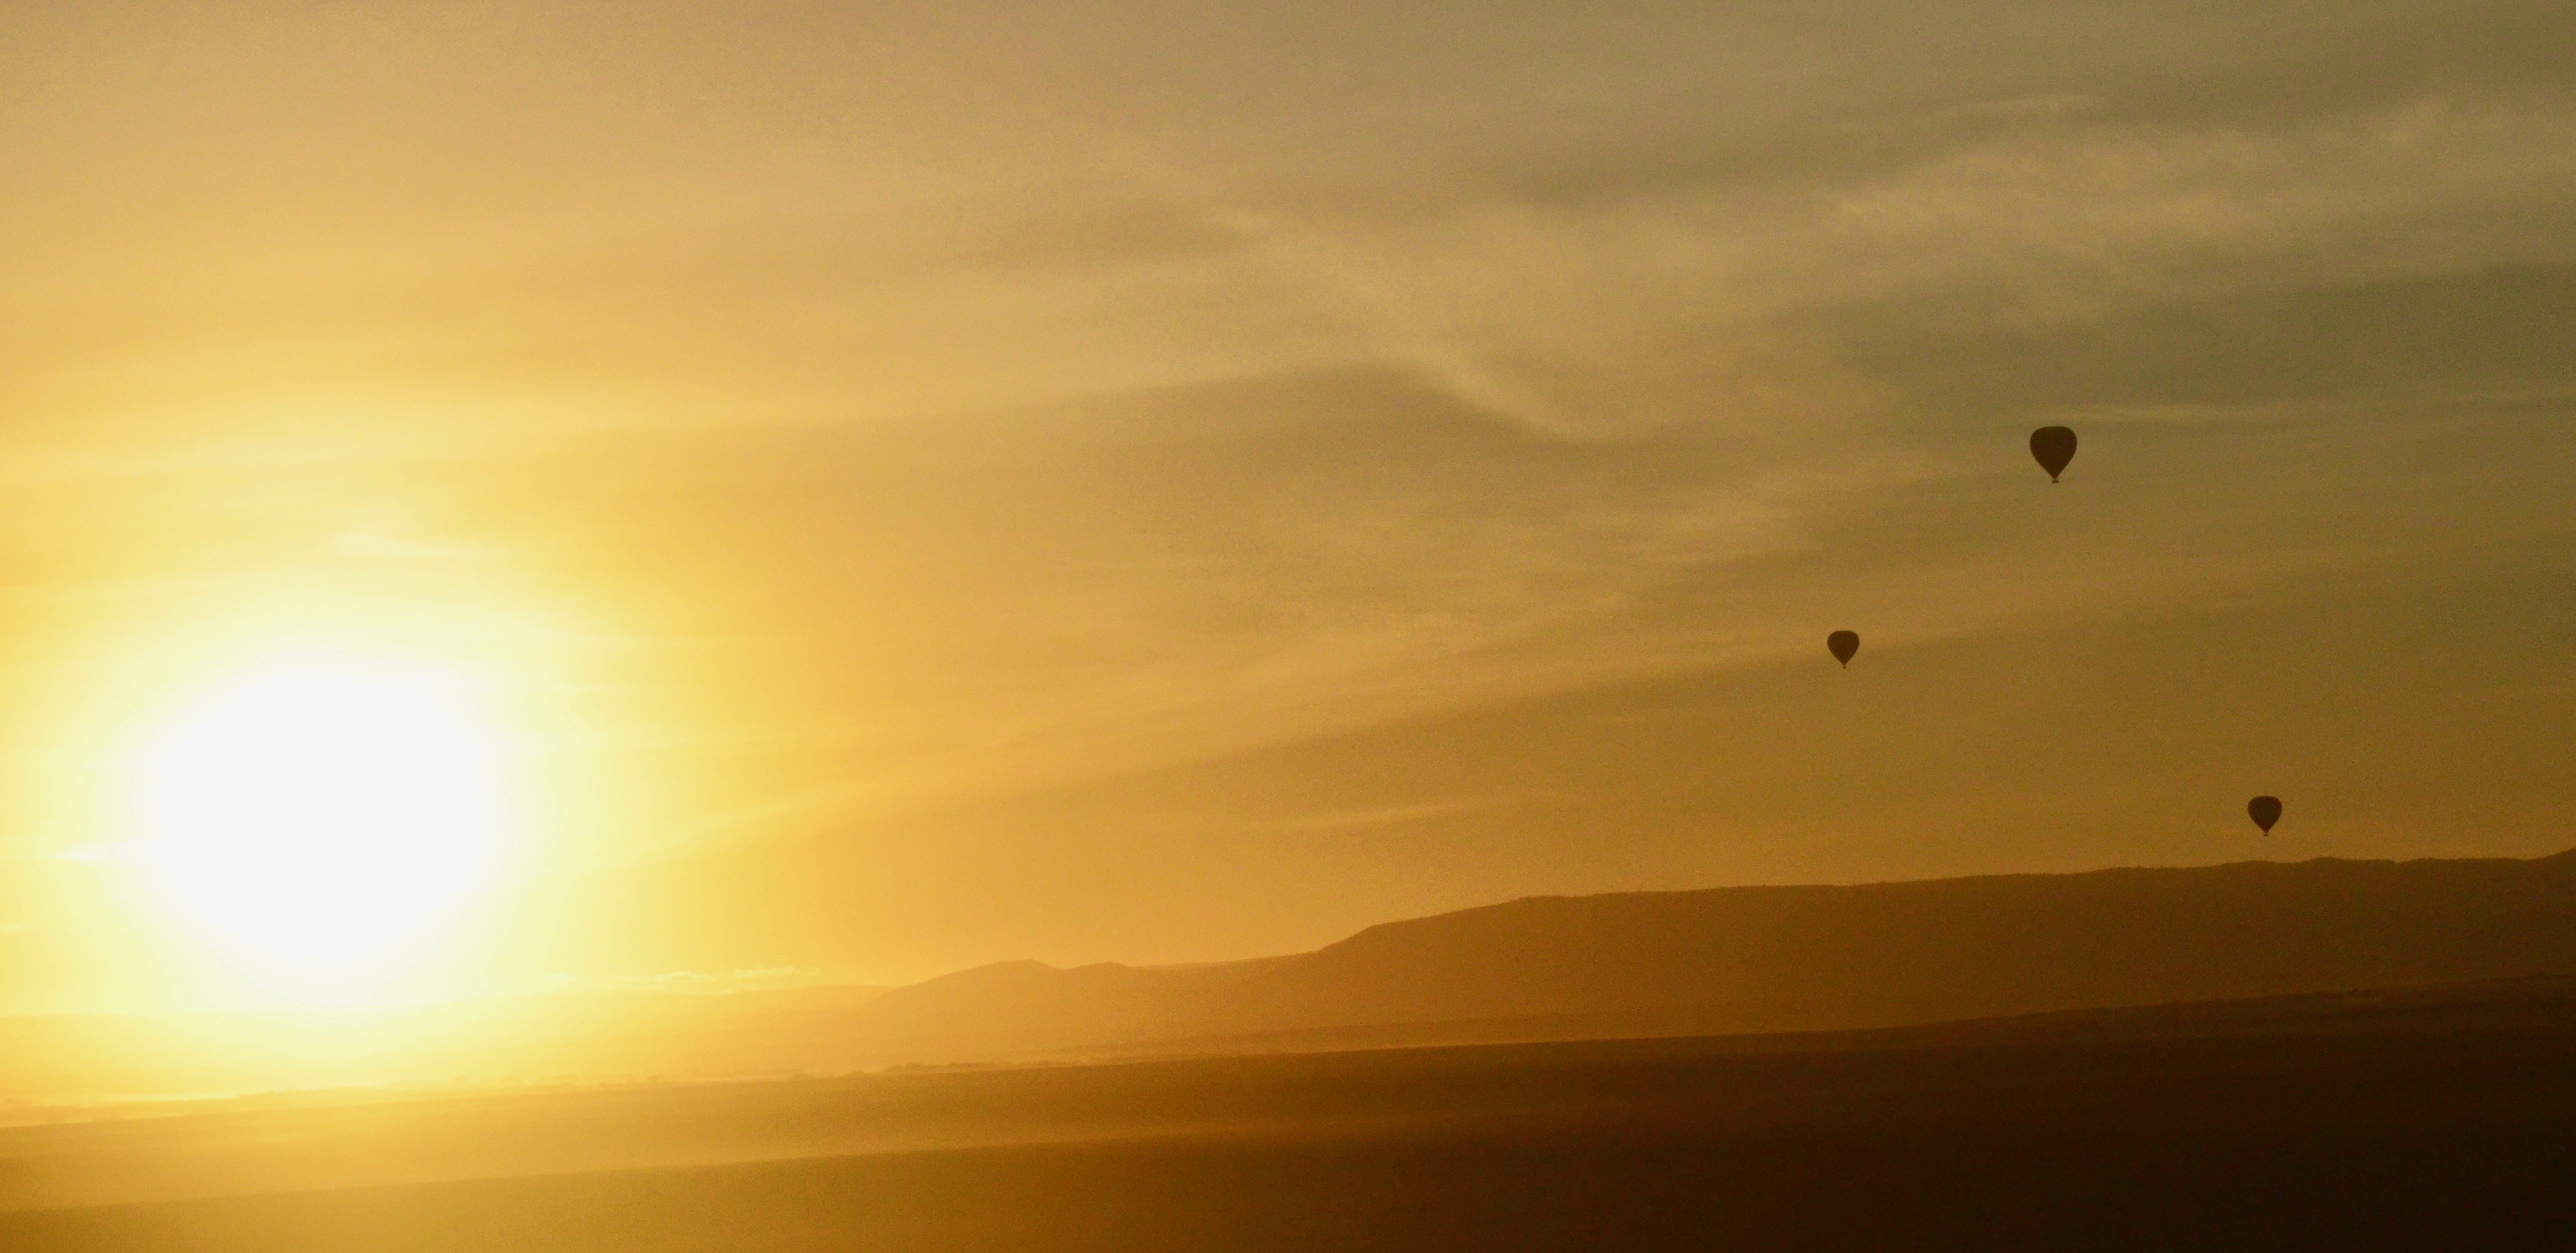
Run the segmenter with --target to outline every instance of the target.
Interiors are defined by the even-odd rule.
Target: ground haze
[[[1334,1248],[2540,1248],[2576,1220],[2576,1167],[2562,1150],[2576,1130],[2576,983],[2528,980],[2392,994],[2298,998],[2054,1016],[1889,1032],[1411,1050],[874,1077],[835,1081],[212,1114],[10,1132],[0,1242],[62,1250],[658,1250],[713,1249],[1172,1250]]]
[[[832,1074],[894,1066],[1864,1028],[2062,1010],[2407,986],[2576,972],[2576,852],[2531,860],[2315,861],[1940,880],[1841,887],[1798,886],[1536,898],[1376,926],[1309,954],[1176,968],[1003,962],[891,990],[829,987],[711,997],[642,992],[562,994],[364,1014],[0,1021],[0,1093],[46,1102],[431,1082],[452,1085]]]

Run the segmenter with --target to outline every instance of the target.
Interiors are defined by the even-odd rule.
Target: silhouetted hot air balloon
[[[2077,449],[2077,437],[2071,429],[2063,426],[2049,426],[2034,430],[2029,441],[2030,451],[2039,464],[2051,475],[2052,482],[2058,481],[2058,477],[2071,461]]]
[[[1827,641],[1829,652],[1846,667],[1851,659],[1855,656],[1860,644],[1859,637],[1856,632],[1844,630],[1831,633]]]
[[[2254,797],[2247,805],[2248,814],[2266,836],[2281,816],[2283,811],[2282,801],[2275,797],[2267,795]]]

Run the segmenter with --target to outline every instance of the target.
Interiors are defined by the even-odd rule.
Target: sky
[[[464,674],[505,747],[515,814],[498,870],[402,985],[415,996],[670,979],[907,981],[991,960],[1198,962],[1314,948],[1374,922],[1528,895],[2307,857],[2531,856],[2576,844],[2576,23],[2559,3],[1357,3],[107,3],[0,3],[0,863],[0,1010],[203,1004],[221,957],[153,898],[134,866],[132,747],[198,692],[271,656],[332,649]],[[2083,447],[2057,487],[2023,449],[2038,424],[2073,426]],[[2266,838],[2242,814],[2265,791],[2289,812]],[[1865,642],[1845,671],[1821,642],[1845,627]]]

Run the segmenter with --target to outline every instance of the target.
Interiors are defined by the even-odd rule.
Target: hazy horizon
[[[0,0],[0,1245],[56,1253],[791,1253],[1343,1253],[2564,1247],[2576,1228],[2576,246],[2576,10],[2564,0],[2053,0],[1710,2],[1009,0]]]

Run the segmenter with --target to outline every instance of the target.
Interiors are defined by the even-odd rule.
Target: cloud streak
[[[1012,804],[1407,727],[1475,725],[1500,754],[1521,734],[1478,713],[1646,685],[1766,674],[1842,626],[1863,631],[1866,668],[2035,638],[2337,603],[2370,623],[2401,623],[2444,578],[2491,579],[2498,621],[2544,623],[2555,592],[2524,558],[2562,542],[2576,242],[2576,58],[2561,5],[2214,4],[1441,5],[1315,0],[1264,8],[1014,0],[1003,19],[925,4],[690,12],[547,2],[510,6],[78,6],[0,31],[1,94],[0,311],[0,645],[0,829],[66,831],[102,820],[79,756],[156,681],[261,633],[338,629],[496,660],[518,676],[567,785],[531,880],[606,895],[663,874],[795,894],[777,866],[837,858],[877,911],[947,940],[832,933],[929,968],[1037,941],[986,908],[1036,872],[1121,900],[1117,823],[1083,827],[1096,865],[1050,862],[1065,820]],[[1350,873],[1541,891],[1577,844],[1680,881],[1721,867],[1664,853],[1620,805],[1441,808],[1512,787],[1445,776],[1414,789],[1291,806],[1131,794],[1136,813],[1197,813],[1276,874],[1228,889],[1288,920]],[[624,947],[542,969],[732,970],[808,961],[747,904],[706,931],[776,938],[723,956]],[[2021,792],[2002,766],[1952,757],[1908,786],[2004,824]],[[1179,935],[1331,939],[1140,908],[1164,933],[1067,917],[1064,928],[1191,956]],[[2049,491],[2019,445],[2043,421],[2083,430],[2072,479]],[[1840,793],[1783,758],[1766,801],[1803,814]],[[1735,816],[1738,837],[1796,844],[1786,822]],[[1377,845],[1415,850],[1403,867],[1329,862]],[[2064,740],[2090,734],[2078,709],[2032,707]],[[2549,635],[2496,645],[2545,672]],[[1897,735],[1895,703],[1851,735]]]

